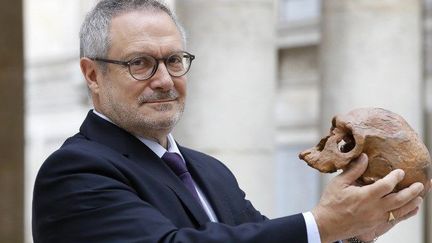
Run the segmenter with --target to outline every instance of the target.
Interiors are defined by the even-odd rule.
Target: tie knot
[[[188,172],[186,165],[181,157],[176,153],[166,152],[162,157],[162,158],[165,162],[176,175],[179,176],[185,173],[186,172]]]

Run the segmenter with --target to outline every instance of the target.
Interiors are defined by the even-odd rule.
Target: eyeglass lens
[[[144,55],[131,60],[129,66],[130,72],[133,77],[137,79],[142,80],[150,78],[156,71],[158,64],[158,60],[151,56]],[[166,58],[164,62],[168,71],[171,76],[178,77],[184,75],[189,69],[191,62],[191,56],[186,53],[181,52],[179,53],[175,53]]]

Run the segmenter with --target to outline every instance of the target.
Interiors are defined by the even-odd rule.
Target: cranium
[[[431,159],[428,150],[417,134],[402,117],[390,111],[378,108],[360,108],[352,111],[344,115],[339,115],[332,118],[332,125],[329,135],[325,137],[314,147],[300,153],[299,157],[307,162],[308,165],[322,172],[330,173],[343,168],[362,153],[367,153],[369,160],[368,167],[364,174],[359,178],[358,182],[363,185],[370,184],[383,177],[393,170],[399,168],[405,170],[405,178],[396,186],[395,191],[401,190],[415,182],[420,182],[424,184],[425,188],[423,196],[430,186],[428,175]]]

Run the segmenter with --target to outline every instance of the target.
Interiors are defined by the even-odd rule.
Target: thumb
[[[345,183],[351,184],[355,181],[366,171],[368,163],[368,158],[366,154],[362,153],[359,157],[351,161],[340,175],[340,176]]]

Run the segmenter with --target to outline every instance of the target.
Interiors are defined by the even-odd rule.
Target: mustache
[[[153,102],[161,100],[173,100],[178,98],[179,96],[178,92],[175,90],[171,90],[167,91],[156,91],[149,95],[142,95],[138,97],[138,101],[140,105],[141,104],[149,102]]]

